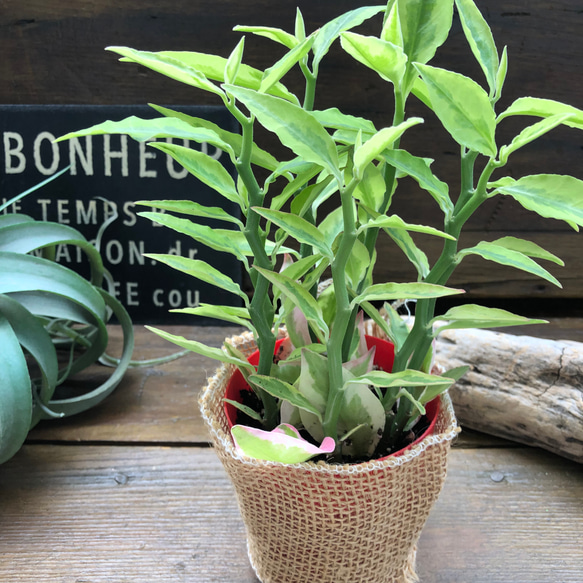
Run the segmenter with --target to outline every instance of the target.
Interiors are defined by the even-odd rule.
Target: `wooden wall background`
[[[309,31],[331,18],[364,2],[345,0],[97,0],[0,0],[0,103],[21,104],[139,104],[150,102],[170,105],[216,103],[209,96],[132,65],[118,63],[115,55],[102,50],[107,45],[125,45],[148,50],[195,50],[228,55],[239,39],[231,30],[235,24],[277,25],[292,31],[296,5],[301,8]],[[490,24],[499,48],[508,45],[510,67],[506,90],[499,105],[500,111],[518,97],[525,95],[558,99],[583,109],[583,5],[580,0],[477,0]],[[464,242],[471,243],[483,239],[492,240],[507,233],[530,238],[564,258],[567,267],[550,269],[565,284],[562,290],[517,271],[502,268],[478,259],[465,260],[452,283],[466,288],[471,298],[490,299],[497,305],[514,301],[534,309],[581,309],[583,294],[583,237],[561,222],[540,220],[503,197],[490,201],[472,220]],[[379,127],[391,123],[391,100],[388,85],[334,47],[322,70],[316,107],[339,106],[344,112],[372,116]],[[507,169],[515,177],[539,172],[570,173],[583,180],[583,132],[559,128],[537,143],[514,154]],[[412,132],[405,145],[416,154],[437,158],[433,169],[456,190],[458,167],[457,148],[433,122],[426,121],[423,142]],[[483,79],[480,70],[475,63],[456,18],[451,36],[432,63]],[[408,185],[395,207],[411,220],[434,223],[439,214],[431,198]],[[378,276],[402,281],[414,275],[386,241],[380,252]],[[277,58],[277,47],[267,40],[255,39],[247,43],[246,63],[263,69]],[[522,127],[513,120],[505,122],[499,134],[510,139]],[[439,251],[436,241],[421,241],[431,258]],[[378,20],[365,25],[361,30],[372,35],[379,26]],[[425,115],[421,105],[409,108],[409,115]],[[292,76],[287,83],[292,89],[298,80]]]

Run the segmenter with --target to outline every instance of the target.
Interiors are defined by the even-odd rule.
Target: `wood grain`
[[[577,342],[545,340],[527,336],[517,336],[484,330],[446,330],[438,337],[436,349],[438,361],[447,369],[468,365],[469,371],[449,389],[458,420],[463,425],[501,437],[540,447],[578,462],[583,463],[583,344]]]
[[[196,0],[129,0],[125,2],[80,0],[73,5],[67,0],[3,0],[0,16],[0,103],[166,104],[217,104],[215,98],[139,67],[117,62],[117,57],[103,50],[108,45],[125,45],[148,50],[188,50],[214,52],[227,56],[240,38],[231,29],[237,23],[279,26],[292,31],[296,5],[302,10],[309,31],[317,28],[332,17],[360,5],[352,0],[282,0],[276,3],[260,0],[247,2]],[[488,20],[500,50],[507,45],[509,56],[509,75],[499,107],[500,112],[522,95],[561,100],[583,109],[583,44],[580,40],[583,29],[583,14],[579,0],[478,0],[478,4]],[[467,227],[486,236],[509,230],[546,241],[551,250],[565,258],[569,269],[560,274],[565,284],[563,291],[529,277],[476,261],[464,260],[455,282],[466,286],[472,296],[529,297],[542,300],[583,297],[583,266],[577,254],[582,240],[561,223],[541,219],[524,210],[506,196],[488,201],[470,221]],[[380,128],[392,123],[391,91],[385,82],[334,46],[322,66],[316,108],[336,106],[347,113],[370,116]],[[513,178],[534,173],[572,174],[583,179],[581,140],[577,131],[561,127],[512,155],[506,170]],[[407,134],[402,145],[417,155],[435,158],[433,169],[438,177],[447,182],[454,198],[459,189],[459,148],[420,104],[411,99],[409,116],[420,115],[427,121]],[[432,64],[450,68],[483,81],[483,75],[469,49],[456,15],[450,38],[439,50]],[[420,191],[413,181],[403,180],[393,210],[420,223],[434,223],[437,210],[431,198]],[[246,43],[245,62],[259,68],[268,68],[279,55],[278,47],[263,38],[252,38]],[[387,264],[380,264],[376,273],[381,278],[392,272],[398,281],[409,278],[406,263],[399,255],[387,255]],[[498,127],[499,144],[507,143],[532,119],[508,119]],[[277,145],[277,140],[259,130],[257,138],[283,158],[289,154]],[[364,34],[376,34],[381,22],[377,17],[359,29]],[[285,80],[291,89],[302,92],[299,75],[293,73]],[[429,242],[429,255],[437,249],[438,242]]]
[[[205,443],[209,440],[198,407],[198,395],[208,377],[213,375],[218,365],[215,361],[189,352],[179,359],[164,364],[130,369],[115,392],[101,405],[83,414],[60,420],[43,422],[32,431],[29,438],[33,440],[102,442],[100,441],[171,443]],[[135,326],[135,349],[133,357],[136,361],[174,355],[179,348],[140,326]],[[238,332],[239,328],[215,326],[171,326],[163,328],[172,333],[213,346],[220,347],[224,339]],[[111,370],[101,366],[97,366],[77,378],[77,385],[102,382]],[[121,338],[119,326],[110,326],[110,351],[114,356],[119,349]]]
[[[28,439],[37,442],[93,442],[191,444],[203,444],[208,442],[208,434],[199,413],[197,400],[200,389],[204,386],[207,376],[213,373],[217,366],[215,361],[190,353],[180,359],[153,367],[142,367],[129,370],[116,391],[98,407],[79,415],[66,419],[43,422],[31,432]],[[516,334],[527,333],[539,337],[583,342],[583,320],[575,318],[556,318],[550,324],[508,329],[503,330]],[[141,326],[134,326],[136,343],[134,359],[139,360],[160,357],[175,353],[175,347]],[[215,346],[220,346],[224,338],[241,332],[237,327],[217,327],[172,326],[164,328],[171,332]],[[103,367],[94,367],[89,374],[79,378],[78,383],[102,381],[109,371]],[[109,326],[110,340],[109,352],[115,355],[121,344],[120,327]],[[478,442],[463,435],[459,444],[469,443],[473,446],[501,445],[501,442],[482,435],[478,436]]]
[[[579,583],[583,569],[583,553],[578,532],[583,519],[583,467],[552,455],[529,449],[497,450],[454,450],[450,456],[448,477],[440,498],[422,534],[419,547],[418,570],[422,583]]]
[[[216,582],[251,583],[256,581],[247,561],[244,532],[230,484],[213,450],[196,448],[55,446],[26,446],[0,473],[0,554],[0,580],[14,582],[37,580],[70,583]],[[448,478],[419,544],[418,567],[423,583],[579,583],[583,557],[579,542],[582,511],[583,467],[535,451],[516,449],[508,450],[456,450],[451,453]]]
[[[546,262],[540,263],[561,282],[562,288],[524,271],[500,265],[477,256],[466,256],[457,267],[447,285],[465,290],[462,301],[478,298],[494,298],[500,301],[510,298],[523,298],[528,297],[541,303],[553,299],[581,298],[583,290],[579,277],[583,270],[581,255],[583,241],[581,233],[557,231],[488,231],[472,230],[467,232],[460,238],[459,249],[469,248],[481,241],[493,241],[506,236],[513,236],[530,240],[551,252],[558,254],[565,263],[565,268]],[[375,271],[376,281],[416,281],[416,272],[393,242],[387,237],[379,237],[377,249],[378,255]],[[443,242],[434,237],[417,237],[418,243],[433,264],[441,251]]]
[[[214,363],[190,355],[153,371],[135,368],[102,407],[64,422],[43,425],[33,432],[33,440],[0,470],[0,581],[28,583],[33,580],[68,583],[213,583],[257,583],[246,556],[245,535],[231,486],[212,448],[205,447],[206,435],[198,416],[196,393],[207,370],[214,370]],[[424,583],[580,583],[583,564],[579,530],[583,521],[583,466],[535,448],[524,448],[470,431],[464,432],[450,455],[448,479],[420,539],[417,568]],[[173,349],[158,337],[137,326],[137,359],[172,353]],[[171,331],[218,345],[234,328],[176,326]],[[552,337],[575,338],[583,332],[582,319],[566,319],[535,332]],[[120,341],[119,329],[112,326],[112,353]]]

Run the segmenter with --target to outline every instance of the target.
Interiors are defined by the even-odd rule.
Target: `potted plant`
[[[133,325],[123,305],[102,287],[105,273],[99,250],[80,233],[69,226],[47,221],[38,221],[27,215],[14,213],[0,215],[0,345],[2,349],[2,363],[0,367],[0,463],[7,461],[20,449],[30,429],[43,419],[55,419],[83,412],[103,401],[118,385],[129,365],[133,350]],[[99,360],[115,368],[110,377],[99,386],[85,391],[72,390],[67,381]],[[86,254],[90,268],[89,279],[55,261],[55,250],[58,245],[74,245]],[[112,315],[116,316],[123,333],[123,351],[120,359],[113,359],[105,353],[108,342],[107,323]],[[67,168],[25,192],[0,205],[0,213],[18,200],[62,174]]]
[[[390,0],[387,5],[356,8],[308,34],[298,10],[294,32],[259,26],[238,26],[235,30],[267,37],[285,48],[285,55],[263,72],[243,63],[245,36],[227,58],[196,52],[150,52],[112,46],[123,58],[215,95],[242,125],[238,136],[207,122],[155,105],[162,118],[109,121],[65,137],[104,133],[125,133],[167,154],[240,209],[240,217],[190,201],[143,201],[162,212],[142,212],[144,217],[193,237],[196,241],[239,258],[253,285],[252,296],[210,264],[172,255],[151,255],[155,260],[231,292],[241,300],[241,307],[204,305],[177,311],[219,318],[248,329],[218,349],[159,330],[153,331],[170,341],[223,363],[202,393],[201,406],[219,456],[234,483],[246,527],[250,561],[263,582],[414,581],[415,543],[445,477],[446,455],[457,428],[447,390],[463,370],[439,372],[433,364],[432,342],[443,328],[510,326],[535,322],[499,309],[461,304],[436,317],[436,299],[464,291],[447,287],[448,278],[463,258],[472,255],[529,272],[561,285],[537,260],[562,261],[530,241],[509,237],[460,249],[459,238],[465,223],[483,202],[496,195],[509,196],[539,215],[566,221],[575,228],[583,223],[583,182],[569,176],[535,175],[514,179],[502,173],[510,155],[558,125],[583,128],[583,111],[554,101],[527,97],[496,113],[508,65],[506,49],[499,55],[489,27],[472,0],[455,0],[468,43],[485,75],[487,89],[461,74],[427,64],[451,31],[454,0]],[[347,53],[388,81],[395,103],[393,120],[380,130],[369,120],[333,109],[315,110],[317,78],[322,60],[337,40]],[[431,162],[399,147],[410,129],[424,119],[406,116],[406,104],[413,98],[421,100],[460,146],[461,190],[456,196],[431,170]],[[432,197],[443,215],[443,228],[408,223],[391,213],[391,201],[399,195],[398,180],[409,175]],[[404,255],[417,270],[416,282],[373,282],[377,237],[382,231],[395,242],[396,262]],[[218,162],[197,149],[171,143],[171,137],[210,143],[232,157],[238,175],[231,177]],[[496,127],[506,117],[519,115],[539,117],[506,145],[496,142]],[[260,147],[253,136],[257,123],[273,133],[291,153],[284,161]],[[410,233],[423,233],[443,239],[443,252],[432,266]],[[302,98],[281,83],[285,74],[297,65],[306,79]],[[351,30],[382,13],[379,37],[364,36]],[[414,323],[410,326],[397,311],[397,303],[416,299]],[[224,221],[221,229],[199,224],[199,216]]]

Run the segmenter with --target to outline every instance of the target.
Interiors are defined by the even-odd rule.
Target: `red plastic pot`
[[[386,372],[391,372],[394,361],[394,345],[389,341],[369,335],[365,336],[368,349],[374,346],[376,347],[374,360],[374,364]],[[406,447],[390,455],[400,455],[418,443],[433,432],[439,414],[440,402],[439,396],[426,404],[426,415],[429,421],[429,426],[423,434],[413,442]],[[243,375],[237,369],[228,382],[225,391],[225,398],[237,402],[241,402],[241,393],[244,391],[251,391],[250,386],[245,381]],[[238,410],[234,406],[229,403],[225,402],[225,413],[229,427],[232,428],[236,423]],[[257,368],[259,361],[259,350],[257,350],[248,357],[248,362]],[[283,341],[283,339],[276,341],[275,353]]]

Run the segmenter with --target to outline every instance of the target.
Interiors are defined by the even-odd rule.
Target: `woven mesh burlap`
[[[209,427],[216,450],[235,488],[241,513],[246,527],[249,559],[258,577],[264,583],[412,583],[418,580],[414,567],[416,544],[427,517],[442,487],[445,478],[447,451],[458,430],[449,396],[442,394],[440,411],[434,433],[401,455],[354,465],[332,465],[309,462],[291,465],[254,460],[240,455],[235,451],[224,412],[223,400],[226,383],[234,370],[233,366],[226,365],[220,367],[204,389],[200,401],[202,414]],[[256,348],[251,335],[244,334],[228,341],[248,355]]]

